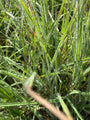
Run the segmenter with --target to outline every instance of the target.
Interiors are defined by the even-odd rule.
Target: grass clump
[[[23,119],[42,120],[44,119],[49,120],[53,120],[58,119],[54,115],[44,108],[37,110],[41,105],[30,97],[28,96],[23,87],[24,82],[31,76],[34,70],[37,74],[33,84],[33,90],[42,95],[42,97],[46,98],[49,102],[53,104],[58,108],[66,113],[64,110],[64,105],[68,106],[69,110],[73,116],[75,120],[89,120],[90,106],[90,40],[89,36],[90,32],[89,27],[90,29],[90,19],[89,0],[59,0],[61,1],[55,0],[50,1],[48,0],[32,0],[34,1],[26,0],[9,0],[5,1],[1,0],[0,3],[0,64],[0,119],[3,119],[3,116],[6,119],[20,119],[25,120]],[[63,102],[60,101],[65,101],[65,105]]]

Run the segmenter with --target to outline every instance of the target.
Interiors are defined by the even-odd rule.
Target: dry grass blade
[[[41,104],[51,112],[58,118],[61,120],[73,120],[72,116],[71,119],[70,119],[60,111],[53,105],[51,104],[42,97],[36,93],[30,88],[32,87],[26,87],[26,90],[28,94]]]

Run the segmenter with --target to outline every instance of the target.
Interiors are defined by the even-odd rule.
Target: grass
[[[43,119],[50,120],[58,120],[53,114],[43,107],[41,109],[37,110],[41,105],[31,97],[27,95],[24,87],[24,83],[35,71],[37,75],[33,83],[32,89],[53,104],[67,115],[68,113],[65,108],[69,109],[70,112],[75,120],[88,120],[90,119],[89,115],[90,111],[90,36],[89,38],[90,30],[90,19],[89,0],[51,0],[53,1],[45,0],[32,0],[34,1],[26,0],[6,0],[8,1],[1,0],[0,3],[0,64],[0,120],[6,119],[10,120],[14,119],[19,120],[45,120]]]

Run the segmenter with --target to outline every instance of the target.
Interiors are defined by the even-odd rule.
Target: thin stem
[[[28,94],[41,104],[50,111],[58,118],[61,120],[73,120],[72,116],[70,119],[59,110],[53,105],[51,104],[42,97],[32,90],[31,87],[26,87],[26,90]]]

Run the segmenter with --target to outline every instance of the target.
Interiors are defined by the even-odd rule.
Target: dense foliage
[[[25,80],[31,76],[34,71],[38,74],[37,75],[34,81],[32,88],[38,93],[45,98],[51,103],[64,112],[63,105],[60,101],[59,96],[62,96],[63,101],[64,101],[75,120],[89,120],[90,118],[89,113],[90,115],[90,40],[89,36],[90,32],[90,12],[89,7],[90,3],[89,0],[0,0],[0,119],[2,120],[6,119],[11,120],[13,119],[18,120],[57,120],[57,118],[45,108],[38,109],[41,105],[37,102],[27,95],[23,86]]]

